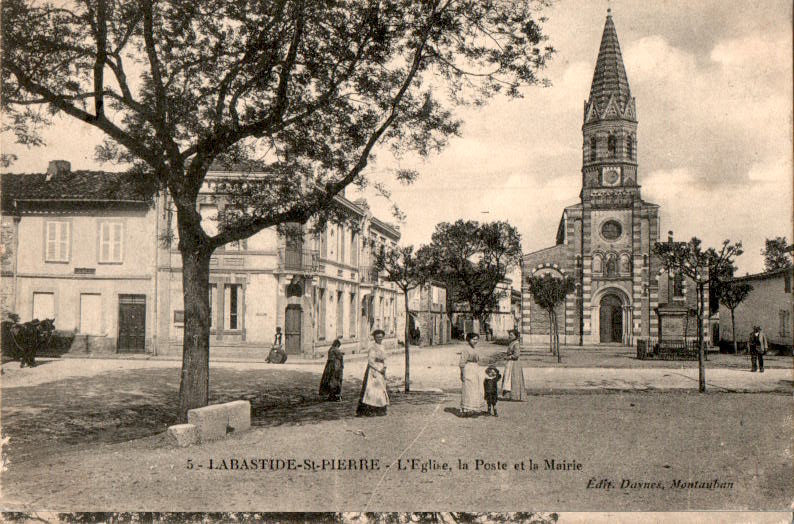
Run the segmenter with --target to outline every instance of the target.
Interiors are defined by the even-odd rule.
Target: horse
[[[20,367],[36,367],[35,361],[38,350],[46,346],[49,342],[55,329],[54,318],[41,320],[36,319],[23,323],[16,323],[12,325],[10,330],[16,350],[14,353],[14,359],[20,359]]]

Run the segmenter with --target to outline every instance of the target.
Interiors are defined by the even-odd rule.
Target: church
[[[637,114],[612,17],[608,10],[588,100],[584,104],[582,134],[582,183],[579,202],[564,209],[559,225],[554,246],[522,255],[522,309],[521,330],[526,343],[543,343],[549,340],[549,315],[533,302],[527,282],[529,277],[550,274],[559,278],[571,276],[575,283],[575,289],[557,309],[560,343],[565,345],[634,344],[637,338],[659,336],[660,305],[665,319],[673,319],[666,336],[694,336],[697,322],[689,315],[696,304],[694,284],[667,274],[653,255],[653,246],[659,239],[659,206],[642,199],[638,165]]]

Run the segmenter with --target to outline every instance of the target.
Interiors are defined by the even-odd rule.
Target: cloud
[[[782,159],[769,165],[755,164],[747,178],[755,178],[755,182],[750,184],[702,186],[695,183],[700,177],[688,168],[650,172],[646,177],[642,189],[644,199],[661,205],[661,234],[673,229],[677,239],[687,239],[696,235],[707,246],[717,247],[725,238],[743,242],[745,254],[737,260],[741,272],[760,272],[763,268],[763,262],[760,252],[764,244],[764,238],[786,235],[790,237],[792,210],[791,183],[791,167],[788,159]]]

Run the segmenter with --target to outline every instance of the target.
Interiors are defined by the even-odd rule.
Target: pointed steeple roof
[[[608,10],[597,61],[592,82],[589,100],[590,103],[595,102],[600,112],[609,104],[610,97],[614,97],[622,109],[631,98],[630,90],[616,31],[611,14],[611,9]]]

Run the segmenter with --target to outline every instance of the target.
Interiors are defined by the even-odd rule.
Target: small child
[[[501,375],[498,369],[490,365],[485,371],[486,377],[484,381],[484,398],[487,404],[488,414],[498,417],[496,406],[498,393],[499,381],[501,379]]]

